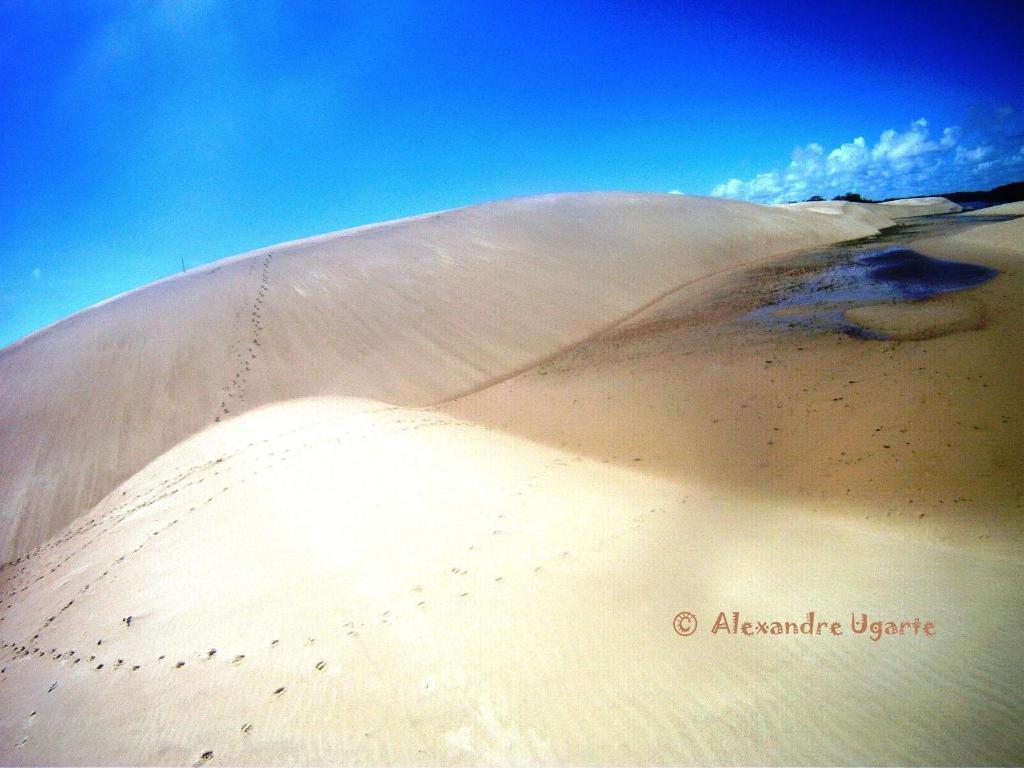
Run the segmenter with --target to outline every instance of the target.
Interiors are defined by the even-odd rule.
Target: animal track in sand
[[[233,341],[228,354],[237,361],[234,375],[228,385],[223,388],[224,395],[220,403],[219,412],[214,418],[218,423],[223,417],[230,414],[229,401],[237,402],[239,408],[244,408],[246,397],[247,373],[251,371],[251,362],[257,358],[256,351],[261,345],[260,339],[264,328],[263,319],[263,306],[270,286],[269,272],[273,254],[269,252],[262,260],[260,275],[251,304],[248,299],[247,290],[244,286],[240,298],[243,305],[249,305],[247,321],[243,319],[245,313],[240,305],[235,311],[233,328],[231,333]],[[243,286],[248,284],[252,279],[257,263],[254,259],[243,282]]]
[[[177,492],[178,488],[167,488],[167,480],[156,487],[164,490],[160,495],[130,509],[118,518],[117,523],[124,519],[127,515],[150,504],[168,497]],[[107,569],[102,572],[98,578],[103,579],[109,576],[114,569],[130,561],[129,556],[137,553],[144,547],[149,539],[147,538],[135,547],[126,555],[121,555],[114,560]],[[66,603],[53,615],[48,618],[39,629],[33,639],[55,622],[58,617],[74,605],[77,600],[73,598]],[[217,462],[206,462],[194,466],[176,478],[180,481],[198,471],[206,468]],[[82,551],[105,531],[100,534],[82,547],[66,556],[51,572],[65,563]],[[175,518],[155,531],[151,531],[151,536],[156,536],[180,522],[180,518]],[[91,590],[94,582],[90,582],[83,585],[78,591],[77,596],[83,596]],[[121,619],[129,628],[134,617],[130,616]],[[212,502],[218,494],[208,498],[207,503]],[[192,507],[188,510],[190,514],[196,511],[196,507]],[[201,478],[188,484],[199,482]],[[110,517],[110,513],[101,517]],[[226,492],[227,486],[221,493]]]

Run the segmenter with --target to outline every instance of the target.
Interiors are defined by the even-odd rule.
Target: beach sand
[[[0,571],[0,759],[6,764],[1014,764],[1024,756],[1021,642],[1024,620],[1020,469],[1022,461],[1021,219],[912,242],[921,253],[993,266],[999,277],[950,301],[970,299],[982,321],[912,340],[873,340],[766,322],[752,313],[821,267],[812,249],[892,225],[885,206],[763,207],[677,196],[581,195],[510,201],[327,237],[230,260],[90,310],[0,353],[3,418],[34,458],[20,462],[5,441],[2,487],[10,563]],[[720,611],[753,622],[804,622],[809,612],[840,625],[843,635],[736,636],[711,630]],[[872,620],[931,622],[935,635],[872,636],[852,631],[861,612]],[[678,635],[673,619],[684,610],[698,617],[694,634]],[[51,432],[64,422],[65,450]]]

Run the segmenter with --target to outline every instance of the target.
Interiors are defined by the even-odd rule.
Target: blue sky
[[[1024,177],[1024,69],[1019,65],[1024,12],[1013,3],[806,3],[558,2],[258,3],[256,8],[222,0],[61,2],[0,0],[0,346],[94,302],[188,267],[272,243],[396,217],[505,197],[556,191],[614,189],[717,194],[765,202],[849,191],[885,196],[989,186]]]

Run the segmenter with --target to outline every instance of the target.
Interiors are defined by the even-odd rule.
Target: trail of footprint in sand
[[[232,333],[233,338],[230,354],[235,364],[234,376],[223,389],[223,397],[215,417],[218,422],[232,413],[242,411],[245,401],[247,376],[256,360],[261,342],[266,295],[269,289],[269,272],[273,257],[271,252],[262,259],[255,290],[250,301],[249,297],[251,282],[256,271],[257,261],[252,261],[243,283],[241,301],[234,315]]]

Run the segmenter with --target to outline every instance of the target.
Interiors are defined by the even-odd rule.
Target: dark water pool
[[[861,251],[841,262],[814,274],[773,303],[754,311],[750,318],[770,326],[842,332],[863,339],[880,339],[885,337],[852,324],[845,316],[846,309],[863,305],[920,300],[943,293],[974,288],[994,278],[999,272],[981,265],[931,258],[904,246],[896,246],[879,250]]]
[[[998,274],[997,270],[974,264],[936,259],[921,254],[907,248],[891,248],[876,254],[863,255],[857,261],[867,267],[867,279],[898,292],[906,299],[921,299],[941,293],[972,288],[991,280]]]

